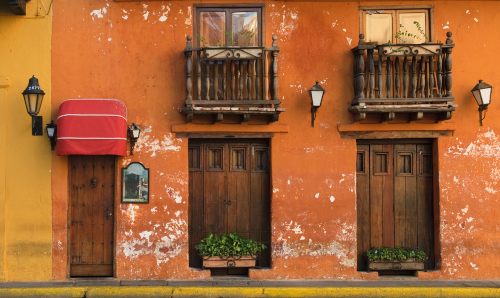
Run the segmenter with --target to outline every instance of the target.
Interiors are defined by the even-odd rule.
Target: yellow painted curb
[[[126,286],[112,287],[105,286],[101,287],[95,287],[89,288],[86,294],[85,298],[98,297],[161,297],[172,297],[173,287],[166,286],[162,287],[156,286]]]
[[[86,289],[81,287],[59,287],[57,288],[0,288],[0,297],[9,297],[13,298],[20,297],[41,297],[39,298],[51,297],[51,298],[55,297],[74,298],[72,297],[79,298],[84,297]]]
[[[477,298],[500,297],[500,288],[447,287],[443,288],[437,287],[208,287],[138,286],[97,286],[85,288],[81,287],[39,288],[0,288],[0,297],[88,297],[161,297],[368,297],[417,297],[421,298],[432,297],[449,298],[472,297]]]

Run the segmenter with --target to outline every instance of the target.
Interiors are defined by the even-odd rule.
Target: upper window
[[[197,7],[197,38],[198,46],[205,47],[250,46],[261,46],[261,8],[242,7],[238,8],[214,7]]]
[[[370,42],[375,42],[379,44],[388,43],[402,43],[411,44],[424,43],[431,40],[430,33],[429,9],[367,9],[362,11],[361,15],[362,21],[362,29],[365,36],[365,41]]]

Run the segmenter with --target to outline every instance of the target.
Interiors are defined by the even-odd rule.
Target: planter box
[[[368,269],[372,271],[395,270],[416,270],[420,271],[424,270],[424,262],[421,262],[412,260],[409,260],[405,261],[369,261],[368,264]]]
[[[237,268],[256,267],[256,259],[251,256],[243,256],[241,257],[230,257],[226,258],[216,257],[203,258],[203,268]]]

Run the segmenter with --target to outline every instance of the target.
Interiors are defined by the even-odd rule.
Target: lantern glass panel
[[[47,133],[48,137],[53,137],[55,132],[55,127],[47,127]]]
[[[483,104],[482,101],[481,94],[480,90],[473,90],[472,92],[475,99],[479,107],[480,106]]]
[[[324,91],[318,90],[311,90],[312,105],[315,107],[317,107],[321,106],[322,99]]]
[[[140,130],[138,129],[132,129],[133,136],[135,139],[139,138],[140,132]]]
[[[482,101],[484,105],[488,105],[490,104],[491,96],[491,88],[485,88],[480,90],[481,94]]]

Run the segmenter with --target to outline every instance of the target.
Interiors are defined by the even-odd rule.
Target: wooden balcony
[[[284,111],[280,106],[280,101],[278,97],[278,56],[277,37],[273,36],[272,48],[268,49],[261,47],[216,47],[192,48],[192,39],[188,35],[186,48],[184,52],[186,59],[186,94],[185,103],[180,112],[185,114],[188,121],[192,121],[194,117],[209,118],[215,121],[222,121],[226,118],[236,119],[240,122],[249,120],[253,117],[267,121],[277,121],[280,113]]]
[[[367,119],[368,114],[378,114],[378,120],[394,120],[397,114],[405,114],[409,120],[418,120],[423,118],[425,114],[432,114],[432,118],[438,121],[451,118],[451,114],[455,109],[454,98],[451,91],[452,83],[452,50],[454,46],[452,39],[452,34],[448,31],[446,43],[404,44],[385,44],[379,45],[364,42],[364,37],[361,33],[358,46],[352,50],[354,57],[354,98],[349,109],[360,120]]]

